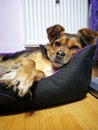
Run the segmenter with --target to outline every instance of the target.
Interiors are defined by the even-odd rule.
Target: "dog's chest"
[[[46,59],[42,54],[41,52],[37,52],[33,54],[32,57],[32,59],[30,56],[31,59],[35,61],[36,65],[36,69],[39,70],[43,71],[45,73],[46,77],[47,77],[53,74],[55,71],[52,64],[50,60]]]

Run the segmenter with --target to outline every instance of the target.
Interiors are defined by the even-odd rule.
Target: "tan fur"
[[[64,32],[65,29],[60,25],[55,25],[51,27],[50,26],[47,30],[47,33],[49,41],[49,44],[48,44],[43,47],[45,51],[45,57],[39,49],[34,52],[31,52],[28,56],[26,53],[22,55],[17,58],[10,59],[5,61],[2,61],[2,57],[1,55],[0,62],[0,82],[6,83],[5,84],[9,87],[11,87],[15,92],[18,88],[19,91],[18,94],[21,98],[22,97],[29,92],[31,87],[34,82],[51,75],[53,74],[55,70],[61,67],[69,62],[73,54],[74,54],[82,48],[83,46],[81,42],[81,37],[85,44],[93,44],[96,40],[98,37],[98,32],[87,29],[83,29],[79,30],[77,34],[69,34]]]

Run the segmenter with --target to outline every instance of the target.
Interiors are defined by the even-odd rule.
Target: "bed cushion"
[[[29,94],[22,98],[18,97],[16,93],[4,87],[2,83],[0,86],[0,113],[8,111],[14,112],[19,111],[25,111],[29,110],[42,108],[51,107],[55,105],[58,105],[67,103],[79,100],[85,97],[88,91],[88,86],[90,85],[92,68],[92,62],[95,49],[95,45],[89,45],[81,50],[76,54],[74,55],[69,63],[57,71],[56,73],[49,77],[41,79],[39,82],[35,82],[31,89],[33,96],[31,100]]]

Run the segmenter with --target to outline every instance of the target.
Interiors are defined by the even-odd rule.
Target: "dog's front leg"
[[[34,81],[37,81],[44,77],[45,77],[45,75],[42,71],[38,70],[36,70],[36,65],[34,61],[30,59],[24,59],[22,62],[22,66],[18,70],[17,74],[15,78],[18,82],[19,80],[19,83],[17,87],[19,91],[18,94],[21,98],[22,97],[27,93],[30,91],[31,86],[32,86]]]
[[[42,71],[36,70],[36,65],[34,61],[30,59],[24,59],[26,58],[22,59],[16,62],[12,65],[12,69],[11,70],[7,72],[2,75],[1,74],[0,81],[1,83],[5,83],[7,85],[5,86],[11,87],[15,92],[18,88],[19,91],[18,94],[21,98],[22,97],[27,93],[30,91],[31,86],[32,86],[34,81],[37,81],[44,77],[45,77],[45,75]]]

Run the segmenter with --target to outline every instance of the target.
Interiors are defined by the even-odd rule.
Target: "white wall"
[[[24,49],[23,43],[22,28],[22,24],[21,9],[22,9],[21,4],[21,0],[0,0],[0,53],[3,52],[13,52],[18,51]]]

